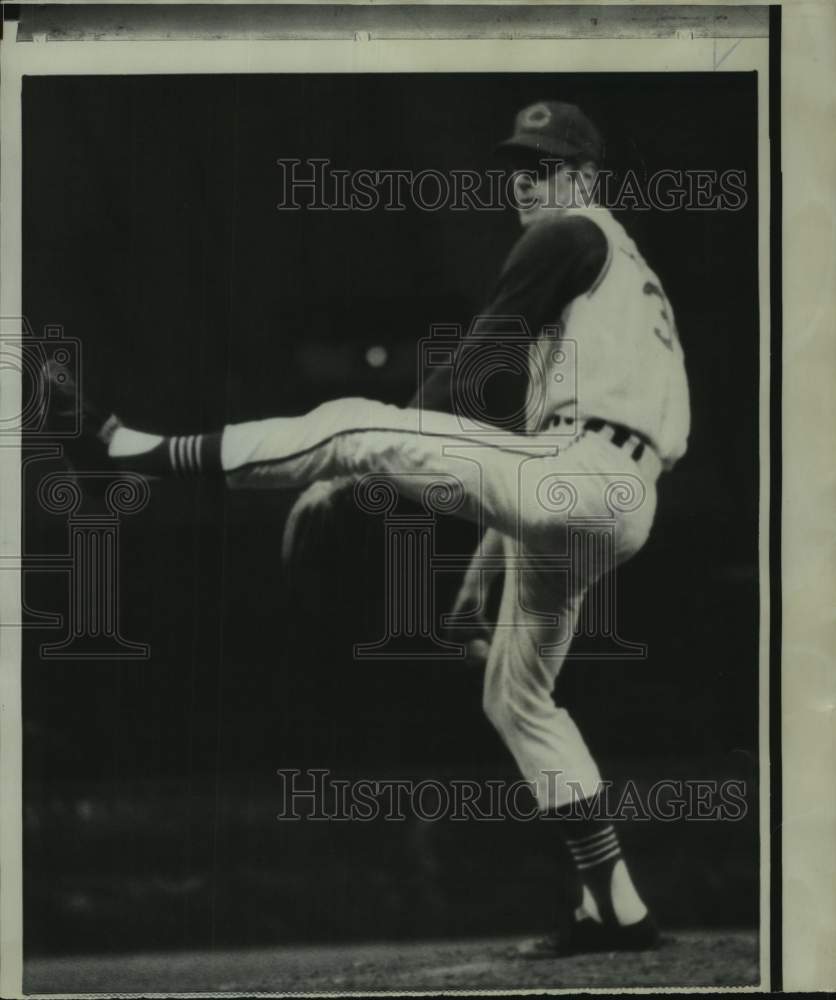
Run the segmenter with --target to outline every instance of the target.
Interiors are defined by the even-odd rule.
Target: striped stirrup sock
[[[576,838],[566,838],[566,842],[572,856],[576,869],[580,872],[605,864],[621,856],[621,850],[615,830],[610,823],[595,832]]]
[[[168,445],[168,462],[175,475],[187,477],[202,474],[205,463],[207,472],[212,472],[213,468],[220,469],[220,434],[198,435],[190,435],[172,436],[166,439],[163,443]],[[217,438],[217,461],[213,463],[212,446]]]
[[[606,927],[623,929],[638,924],[645,918],[649,920],[647,908],[636,890],[623,857],[617,833],[612,823],[600,815],[599,806],[604,803],[597,796],[553,810],[549,816],[559,821],[558,827],[561,838],[570,852],[578,879],[575,921],[583,923],[587,918]]]
[[[117,430],[111,449],[112,460],[121,469],[150,475],[186,477],[215,476],[221,474],[221,432],[207,434],[179,435],[164,437],[150,447],[135,451],[130,450],[130,438],[126,449],[124,444],[126,436]]]
[[[599,820],[580,823],[575,836],[565,835],[564,839],[569,849],[584,892],[584,897],[589,894],[594,902],[595,916],[605,925],[618,924],[613,899],[613,873],[616,865],[623,857],[616,832],[611,824]]]

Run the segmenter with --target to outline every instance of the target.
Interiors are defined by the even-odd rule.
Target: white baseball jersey
[[[528,402],[528,428],[532,431],[544,426],[552,415],[559,412],[582,419],[597,418],[623,425],[648,437],[668,469],[685,453],[690,423],[689,394],[683,354],[678,338],[673,310],[657,275],[648,266],[632,239],[606,208],[569,209],[562,217],[582,215],[594,222],[605,234],[608,249],[606,261],[594,284],[585,293],[573,299],[556,320],[560,321],[559,340],[541,335],[532,348]]]

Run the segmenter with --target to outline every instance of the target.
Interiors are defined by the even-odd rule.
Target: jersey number
[[[660,303],[659,309],[660,325],[654,325],[653,332],[667,349],[673,351],[676,338],[676,332],[668,308],[668,302],[661,288],[650,280],[643,284],[643,291],[644,295],[658,296]]]

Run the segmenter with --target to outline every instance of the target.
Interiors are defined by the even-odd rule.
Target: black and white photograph
[[[16,47],[56,55],[49,69],[20,75],[20,310],[3,316],[4,364],[19,376],[21,933],[23,994],[290,994],[780,988],[780,726],[776,723],[780,582],[775,588],[781,326],[775,321],[778,116],[777,7],[634,8],[607,27],[609,8],[539,8],[515,30],[550,38],[559,56],[467,61],[472,9],[438,8],[427,32],[443,55],[398,56],[432,8],[94,6],[19,8]],[[597,54],[607,37],[637,46],[628,69]],[[211,69],[188,46],[236,52]],[[61,62],[85,38],[91,61]],[[156,44],[160,62],[132,56]]]

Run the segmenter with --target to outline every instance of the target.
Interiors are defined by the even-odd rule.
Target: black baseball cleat
[[[61,437],[65,458],[74,471],[115,471],[114,464],[108,453],[108,446],[115,431],[123,425],[115,414],[105,415],[86,394],[82,394],[81,388],[67,368],[50,359],[41,369],[46,385],[45,428],[47,432]]]
[[[659,934],[657,926],[650,915],[646,914],[639,922],[626,926],[601,924],[591,919],[570,922],[564,928],[552,934],[530,941],[525,942],[516,949],[515,953],[518,957],[530,959],[551,959],[581,954],[612,951],[635,952],[652,950],[659,946]]]

